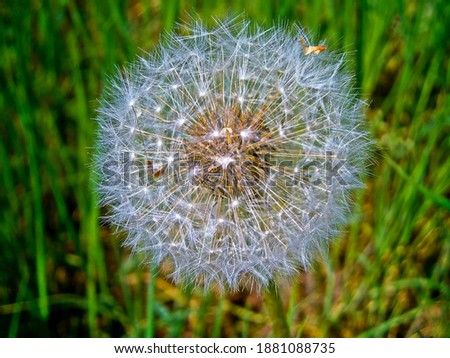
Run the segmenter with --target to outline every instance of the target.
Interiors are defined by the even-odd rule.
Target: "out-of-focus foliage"
[[[202,1],[98,1],[48,0],[44,1],[12,1],[0,7],[0,84],[0,166],[0,263],[0,336],[129,336],[171,336],[261,337],[271,335],[261,298],[250,292],[221,296],[213,292],[206,296],[188,287],[177,287],[162,278],[151,279],[150,269],[143,264],[140,255],[130,256],[113,234],[113,228],[100,225],[98,217],[104,210],[97,207],[93,190],[91,164],[96,125],[92,119],[106,78],[135,57],[153,48],[163,30],[195,13],[208,24],[215,18],[245,12],[249,18],[264,25],[275,21],[298,22],[317,36],[316,41],[327,39],[329,49],[348,52],[349,64],[357,73],[357,85],[369,102],[368,119],[378,148],[367,188],[355,194],[356,208],[351,224],[331,248],[329,257],[282,289],[293,336],[449,337],[450,295],[449,283],[450,258],[450,179],[450,118],[448,48],[450,8],[447,1],[304,1],[254,1],[245,6],[239,1],[224,2]]]

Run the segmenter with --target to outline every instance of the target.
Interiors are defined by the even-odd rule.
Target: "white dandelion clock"
[[[350,87],[351,77],[343,70],[344,56],[332,54],[321,45],[319,51],[308,45],[308,38],[301,28],[251,28],[249,21],[230,21],[217,23],[211,30],[199,23],[183,27],[182,34],[170,34],[163,45],[131,66],[110,85],[99,109],[98,150],[96,164],[100,177],[99,190],[101,202],[110,208],[107,218],[110,223],[127,233],[126,244],[137,250],[145,252],[154,263],[171,262],[171,276],[175,282],[190,282],[206,288],[215,283],[224,289],[237,289],[243,285],[259,288],[267,286],[278,277],[289,277],[308,266],[325,249],[347,219],[350,207],[349,192],[361,186],[370,141],[363,127],[362,104]]]

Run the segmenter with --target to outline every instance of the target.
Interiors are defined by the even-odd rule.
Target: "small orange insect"
[[[300,38],[300,41],[299,39],[301,46],[302,46],[304,55],[309,55],[311,54],[316,55],[322,52],[328,48],[325,46],[309,46],[305,44],[304,38]]]

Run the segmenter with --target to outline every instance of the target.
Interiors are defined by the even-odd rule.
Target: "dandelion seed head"
[[[311,265],[317,257],[325,252],[329,242],[346,222],[351,206],[349,191],[361,187],[371,142],[364,127],[363,104],[350,86],[352,78],[343,68],[344,56],[325,51],[305,56],[299,37],[310,43],[301,27],[252,28],[250,21],[233,19],[217,23],[215,28],[208,29],[200,22],[183,25],[183,34],[171,33],[158,50],[133,64],[110,84],[99,109],[96,166],[100,178],[99,189],[100,203],[109,206],[108,222],[127,233],[126,243],[135,250],[145,252],[154,264],[170,261],[172,269],[170,276],[176,283],[189,281],[206,289],[212,286],[234,290],[246,285],[258,289],[281,277],[290,277]]]

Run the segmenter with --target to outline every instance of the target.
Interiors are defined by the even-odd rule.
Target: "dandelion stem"
[[[290,337],[289,330],[287,323],[286,316],[280,296],[274,281],[271,281],[268,286],[264,293],[264,298],[267,309],[269,311],[269,315],[272,321],[273,331],[274,336],[278,338],[286,338]]]
[[[155,265],[151,264],[150,275],[147,290],[147,317],[146,338],[155,338],[155,325],[154,321],[155,305],[155,287],[156,275],[157,269],[156,271]]]

